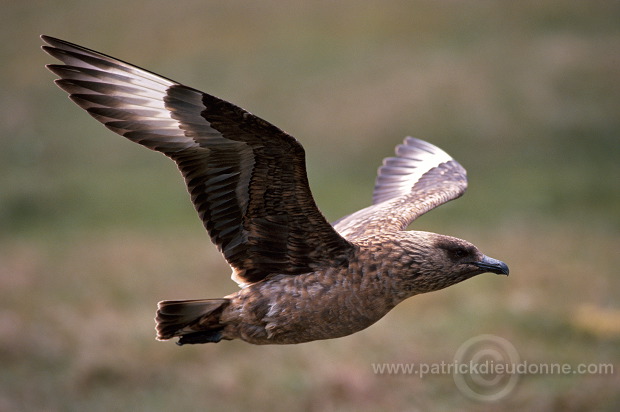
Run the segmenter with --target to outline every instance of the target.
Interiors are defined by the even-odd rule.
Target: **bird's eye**
[[[456,262],[461,261],[465,258],[470,257],[475,254],[475,248],[467,245],[463,245],[456,242],[445,242],[437,244],[437,247],[444,250],[445,255],[447,258]]]
[[[452,257],[456,259],[460,259],[468,255],[468,252],[464,249],[460,248],[456,248],[451,251]]]

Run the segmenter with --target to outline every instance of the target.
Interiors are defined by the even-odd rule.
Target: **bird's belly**
[[[239,338],[251,343],[260,344],[289,344],[341,337],[357,332],[373,324],[387,313],[393,306],[380,290],[373,290],[372,286],[366,285],[362,288],[362,282],[348,276],[345,281],[339,282],[331,276],[327,279],[314,273],[309,275],[290,276],[256,285],[252,290],[241,290],[234,301],[236,309],[233,309],[236,324],[235,331]]]

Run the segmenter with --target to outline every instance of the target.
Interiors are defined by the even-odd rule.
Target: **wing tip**
[[[71,46],[75,47],[77,45],[73,45],[73,44],[61,39],[43,34],[42,34],[38,37],[44,42],[48,44],[40,46],[45,49],[45,48],[49,48],[53,49],[58,48],[63,46]]]
[[[408,136],[404,139],[403,143],[397,146],[395,152],[397,156],[401,156],[405,151],[412,151],[417,152],[423,154],[429,154],[433,156],[440,156],[444,158],[444,161],[452,160],[452,156],[437,146],[429,142],[415,137]]]
[[[402,143],[396,146],[395,151],[396,157],[390,157],[383,159],[382,166],[379,166],[373,194],[373,205],[407,194],[427,173],[436,168],[452,162],[462,169],[462,174],[466,176],[464,168],[446,152],[438,147],[426,141],[408,135]]]

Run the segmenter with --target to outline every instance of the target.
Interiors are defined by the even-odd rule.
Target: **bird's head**
[[[509,267],[503,262],[489,257],[480,252],[477,247],[467,241],[452,237],[428,232],[414,231],[400,232],[398,242],[401,249],[403,267],[399,278],[401,285],[401,290],[410,296],[442,289],[483,273],[488,272],[498,274],[508,275]]]

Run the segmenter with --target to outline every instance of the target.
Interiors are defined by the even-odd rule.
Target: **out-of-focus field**
[[[498,410],[617,411],[620,407],[620,22],[619,1],[449,1],[319,2],[163,1],[29,1],[4,3],[0,17],[0,336],[0,411],[337,410]],[[431,141],[457,158],[469,171],[470,188],[465,197],[423,216],[412,228],[454,235],[474,242],[486,253],[510,264],[509,278],[486,274],[440,292],[411,298],[368,330],[342,339],[291,346],[252,346],[239,341],[185,348],[154,340],[153,319],[156,302],[163,299],[218,297],[236,290],[228,267],[204,234],[173,163],[109,132],[70,102],[42,66],[53,61],[39,49],[41,32],[108,53],[236,103],[295,135],[306,147],[310,181],[318,203],[330,220],[369,204],[376,168],[407,133]],[[387,376],[373,373],[373,363],[448,364],[465,340],[491,333],[509,341],[528,364],[612,364],[614,373],[524,374],[514,390],[495,402],[483,403],[464,397],[449,374]]]

